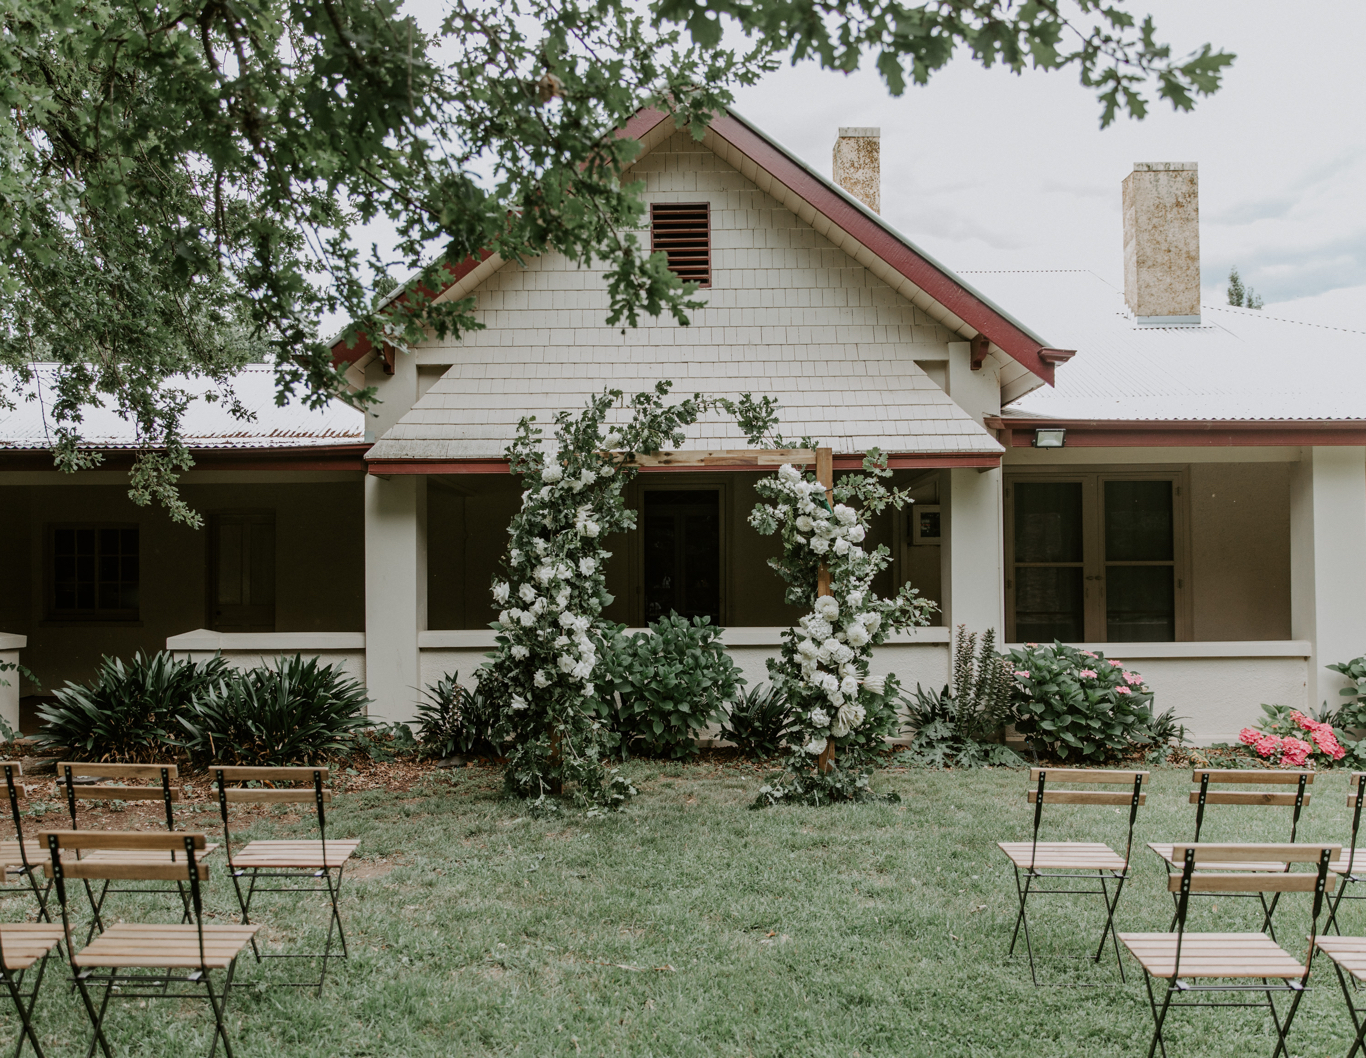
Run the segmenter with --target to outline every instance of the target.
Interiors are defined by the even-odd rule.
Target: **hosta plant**
[[[74,758],[87,761],[150,762],[166,759],[178,731],[177,717],[188,708],[194,696],[232,672],[225,661],[217,655],[202,662],[179,659],[164,651],[148,656],[139,651],[126,663],[119,658],[103,657],[94,678],[86,684],[68,683],[53,692],[57,701],[41,704],[36,711],[41,723],[36,740],[42,745],[65,746]]]
[[[1334,721],[1339,727],[1354,729],[1366,729],[1366,657],[1359,657],[1347,662],[1326,665],[1328,669],[1339,672],[1351,682],[1351,686],[1340,689],[1339,694],[1346,699],[1334,716]]]
[[[649,631],[630,634],[620,627],[611,638],[603,654],[598,685],[611,726],[620,738],[619,751],[653,757],[682,758],[697,753],[697,736],[709,723],[719,718],[745,682],[720,640],[721,632],[705,617],[685,618],[672,613],[649,626]]]
[[[1029,644],[1011,651],[1009,657],[1014,682],[1012,696],[1017,731],[1060,759],[1094,762],[1152,740],[1152,693],[1140,675],[1098,654],[1056,642],[1050,645]]]
[[[742,691],[722,725],[720,734],[742,751],[747,757],[765,759],[777,756],[800,730],[795,721],[791,707],[783,694],[770,684],[760,684]]]
[[[333,754],[348,752],[355,744],[355,733],[369,724],[364,712],[369,700],[362,685],[345,672],[341,664],[325,665],[316,657],[305,659],[298,655],[278,658],[274,662],[250,670],[230,673],[204,687],[179,721],[183,734],[179,741],[197,760],[237,765],[279,766],[316,763]]]

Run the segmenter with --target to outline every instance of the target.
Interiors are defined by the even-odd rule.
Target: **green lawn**
[[[1112,959],[1099,967],[1072,959],[1094,944],[1102,920],[1097,899],[1053,898],[1035,906],[1036,939],[1051,961],[1043,971],[1057,981],[1100,983],[1094,988],[1034,988],[1022,956],[1005,957],[1016,904],[1011,874],[994,841],[1028,838],[1030,818],[1022,772],[883,771],[874,785],[900,793],[901,804],[748,811],[761,775],[751,767],[630,765],[642,795],[620,816],[533,818],[498,796],[497,773],[484,768],[439,775],[410,796],[370,792],[339,797],[330,814],[337,836],[360,837],[360,877],[347,880],[343,904],[352,956],[322,992],[270,989],[265,981],[287,964],[242,964],[229,1011],[235,1052],[242,1056],[609,1055],[903,1056],[908,1055],[1146,1055],[1152,1025],[1137,965],[1121,985]],[[133,1055],[188,1055],[206,1052],[210,1025],[204,1005],[129,1004],[110,1017],[111,1036]],[[1172,1055],[1271,1055],[1274,1038],[1263,1013],[1236,1010],[1174,1014],[1168,1035]],[[1293,1055],[1340,1056],[1350,1043],[1349,1019],[1327,960],[1292,1032]],[[1195,810],[1186,803],[1189,773],[1172,769],[1156,773],[1135,841],[1189,838]],[[88,1026],[54,963],[35,1017],[53,1055],[83,1053]],[[1122,930],[1165,929],[1171,906],[1156,859],[1143,849],[1119,912]],[[1288,809],[1213,808],[1207,839],[1282,840]],[[1302,838],[1343,840],[1347,834],[1346,773],[1325,775],[1302,825]],[[1121,843],[1125,817],[1118,809],[1049,807],[1050,835]],[[259,908],[272,943],[318,942],[323,916],[282,902]],[[1260,925],[1246,901],[1204,901],[1198,913],[1202,928],[1255,929]],[[1310,898],[1294,893],[1277,917],[1283,942],[1299,955]],[[224,873],[215,869],[208,890],[221,917],[236,911]],[[1349,933],[1366,929],[1366,913],[1354,907],[1346,916]],[[4,918],[20,918],[28,903],[15,897],[4,902]],[[6,1013],[4,1045],[15,1038],[17,1018]],[[266,832],[304,831],[287,820]],[[217,818],[190,812],[187,824]]]

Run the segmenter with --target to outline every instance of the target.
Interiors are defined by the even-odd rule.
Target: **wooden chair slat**
[[[1255,873],[1232,872],[1203,874],[1196,871],[1191,880],[1191,892],[1249,892],[1313,892],[1317,884],[1317,874],[1301,873],[1290,874],[1269,872]],[[1182,874],[1169,874],[1168,890],[1173,893],[1181,891]],[[1338,876],[1330,874],[1325,881],[1325,891],[1331,892],[1335,887]]]
[[[1246,860],[1273,860],[1282,862],[1317,863],[1325,848],[1330,854],[1330,860],[1340,855],[1342,848],[1339,843],[1262,843],[1174,842],[1171,847],[1173,860],[1179,863],[1183,862],[1188,849],[1194,849],[1196,860],[1210,863]]]
[[[1350,774],[1349,783],[1349,787],[1355,789],[1360,783],[1363,777],[1366,776],[1366,772],[1354,772]]]
[[[1129,805],[1132,800],[1132,792],[1090,791],[1045,789],[1044,794],[1044,803],[1065,804],[1114,805]],[[1033,804],[1038,801],[1038,790],[1032,789],[1027,792],[1028,803]],[[1139,793],[1139,805],[1146,804],[1146,793]]]
[[[13,768],[15,777],[23,775],[23,766],[22,761],[16,760],[8,760],[4,761],[0,761],[0,770],[7,766]]]
[[[76,800],[164,801],[167,792],[160,787],[94,786],[82,786],[78,785],[72,788]],[[173,803],[180,803],[183,799],[183,792],[180,787],[172,786],[169,790],[169,800]]]
[[[64,762],[58,762],[57,767],[58,776],[63,776],[66,768],[70,767],[74,777],[87,776],[101,778],[141,778],[160,779],[163,768],[167,770],[169,779],[178,779],[178,768],[175,764],[153,765]]]
[[[1205,798],[1206,804],[1288,806],[1294,806],[1297,795],[1292,793],[1279,793],[1255,791],[1223,791],[1209,790]],[[1189,804],[1198,804],[1200,799],[1198,791],[1190,791]],[[1311,794],[1306,790],[1301,804],[1306,807],[1311,803]]]
[[[224,797],[228,802],[243,803],[315,803],[316,791],[312,789],[239,789],[224,789]],[[331,803],[333,793],[329,790],[322,790],[322,799],[325,804]]]
[[[1030,781],[1037,784],[1040,774],[1046,773],[1046,782],[1109,784],[1121,784],[1131,786],[1140,775],[1146,785],[1150,779],[1149,771],[1098,769],[1038,768],[1031,768]]]
[[[329,771],[327,767],[247,767],[211,765],[209,769],[210,776],[216,781],[218,771],[222,771],[225,782],[250,781],[312,781],[315,771],[320,772],[322,781],[328,780]]]
[[[63,874],[69,878],[112,880],[167,881],[189,880],[188,865],[183,862],[177,864],[163,861],[149,862],[110,861],[95,859],[63,861]],[[201,882],[208,880],[208,865],[196,862],[195,869]],[[54,873],[50,862],[44,865],[44,872],[50,879]]]
[[[39,833],[36,838],[46,847],[49,837],[55,837],[60,849],[117,849],[184,850],[186,837],[192,839],[195,850],[203,850],[207,842],[204,833],[184,832],[87,831],[61,830],[46,830]]]
[[[1306,784],[1313,784],[1315,772],[1307,769],[1287,771],[1283,770],[1259,769],[1195,769],[1192,774],[1192,783],[1200,784],[1204,776],[1208,776],[1210,783],[1297,785],[1301,775],[1306,776]]]

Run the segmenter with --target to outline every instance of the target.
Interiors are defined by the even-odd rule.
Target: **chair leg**
[[[230,967],[221,1000],[215,995],[212,985],[210,973],[206,970],[202,978],[215,1021],[215,1029],[213,1041],[208,1058],[214,1058],[219,1040],[221,1039],[225,1050],[226,1058],[232,1058],[231,1046],[224,1019],[225,1015],[227,996],[231,980],[232,970],[235,965],[235,959]]]
[[[250,925],[249,910],[252,897],[254,895],[257,871],[253,870],[250,880],[248,892],[244,895],[241,888],[240,879],[240,871],[229,871],[241,910],[243,925]],[[251,947],[256,960],[260,963],[261,955],[254,934],[251,939]]]
[[[112,980],[107,990],[98,1015],[90,997],[85,979],[86,973],[78,973],[74,979],[93,1027],[93,1037],[87,1052],[87,1058],[93,1055],[97,1042],[106,1058],[112,1058],[112,1052],[108,1042],[103,1033],[102,1022],[112,986]]]
[[[1019,899],[1019,907],[1016,922],[1008,955],[1012,955],[1022,926],[1031,970],[1031,977],[1036,987],[1038,983],[1032,953],[1032,944],[1026,914],[1026,904],[1033,878],[1032,873],[1026,873],[1023,887],[1020,881],[1020,873],[1018,865],[1015,869],[1015,877]]]
[[[1334,896],[1330,897],[1329,904],[1329,915],[1325,929],[1325,933],[1332,930],[1341,936],[1341,930],[1337,922],[1338,909],[1345,894],[1348,883],[1352,880],[1350,875],[1340,876],[1338,890]]]
[[[1145,971],[1145,983],[1151,1008],[1154,1018],[1155,1030],[1148,1054],[1148,1058],[1152,1058],[1160,1047],[1163,1058],[1167,1056],[1163,1034],[1165,1019],[1169,1011],[1175,984],[1175,979],[1169,981],[1167,991],[1160,1012],[1152,988],[1152,976]]]
[[[90,886],[88,879],[83,879],[92,910],[92,921],[84,944],[90,945],[96,931],[103,933],[104,927],[102,920],[102,908],[110,886],[110,880],[106,879],[103,884],[99,897],[96,899]]]
[[[1113,916],[1118,903],[1127,874],[1127,867],[1126,874],[1119,875],[1113,901],[1109,899],[1104,872],[1099,872],[1102,889],[1102,896],[1105,901],[1107,913],[1106,922],[1096,954],[1093,961],[1099,963],[1108,936],[1112,940],[1116,959],[1122,983],[1126,983],[1122,957],[1118,947],[1117,933],[1113,926]]]
[[[15,1058],[19,1058],[26,1040],[30,1041],[37,1057],[43,1058],[43,1052],[32,1023],[33,1010],[36,1004],[47,960],[46,954],[39,962],[39,970],[26,1006],[22,989],[25,970],[14,973],[0,969],[0,975],[5,981],[21,1020],[21,1032],[14,1053]]]
[[[1353,1022],[1355,1037],[1353,1044],[1348,1053],[1347,1058],[1356,1058],[1359,1052],[1366,1050],[1366,1024],[1361,1017],[1361,1013],[1354,1004],[1352,996],[1354,985],[1344,973],[1341,967],[1334,961],[1334,966],[1349,1014]]]
[[[1274,927],[1272,923],[1272,919],[1281,894],[1277,892],[1273,894],[1272,900],[1268,908],[1264,894],[1259,894],[1259,898],[1262,904],[1264,911],[1264,918],[1262,931],[1268,934],[1271,940],[1275,941]]]
[[[1271,992],[1267,992],[1268,1004],[1278,1037],[1277,1047],[1273,1052],[1272,1058],[1279,1058],[1283,1051],[1289,1057],[1287,1037],[1297,1010],[1304,993],[1304,987],[1295,990],[1291,1004],[1283,1025],[1278,1017]]]

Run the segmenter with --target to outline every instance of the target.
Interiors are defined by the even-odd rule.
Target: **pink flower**
[[[1097,675],[1096,671],[1091,669],[1082,669],[1079,673],[1080,677],[1091,678],[1095,678]]]
[[[1283,740],[1277,736],[1268,734],[1262,734],[1252,743],[1252,747],[1257,754],[1264,758],[1271,758],[1283,749]]]
[[[1031,648],[1036,648],[1040,645],[1037,643],[1025,643],[1026,647]]]
[[[1255,745],[1261,738],[1262,734],[1253,728],[1245,727],[1239,732],[1239,741],[1246,745],[1251,746]]]
[[[1126,695],[1130,695],[1132,692],[1130,688],[1126,686],[1119,686],[1115,688],[1116,693]]]
[[[1131,686],[1140,686],[1142,683],[1142,677],[1138,674],[1125,671],[1123,674],[1123,679]]]
[[[1093,658],[1095,658],[1099,656],[1092,652],[1083,650],[1079,652],[1083,655]]]
[[[1026,670],[1015,670],[1013,675],[1019,678],[1030,678],[1030,672]]]
[[[1309,743],[1293,737],[1287,737],[1282,740],[1283,754],[1280,763],[1293,767],[1302,766],[1308,758],[1312,748]]]

